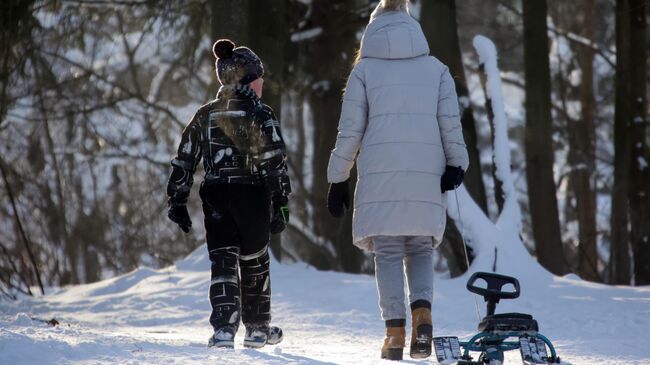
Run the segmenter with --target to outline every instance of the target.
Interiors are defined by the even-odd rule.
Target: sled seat
[[[478,330],[483,332],[500,331],[524,331],[528,332],[533,331],[538,332],[538,323],[531,315],[520,313],[498,313],[500,314],[489,315],[483,318],[483,319],[478,326]]]

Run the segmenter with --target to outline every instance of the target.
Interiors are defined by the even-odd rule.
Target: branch
[[[130,1],[126,0],[75,0],[74,2],[79,5],[93,6],[115,6],[113,5],[122,6],[142,6],[146,5],[151,2],[147,0],[140,1],[134,0]]]
[[[616,68],[616,63],[609,57],[615,55],[615,52],[609,49],[599,47],[590,40],[569,31],[566,31],[551,24],[547,26],[548,30],[554,33],[554,34],[563,36],[568,40],[576,44],[592,49],[597,54],[608,64],[614,69]],[[521,18],[523,15],[521,11],[504,1],[499,1],[499,5]]]
[[[103,158],[107,159],[116,158],[126,158],[134,160],[140,160],[145,161],[158,166],[166,168],[170,166],[169,162],[165,162],[157,161],[152,158],[148,157],[145,155],[132,155],[118,149],[118,153],[110,153],[94,155],[93,154],[92,158]]]
[[[608,49],[604,49],[599,47],[595,45],[589,40],[581,36],[554,26],[549,26],[548,29],[555,34],[562,36],[568,40],[574,43],[590,49],[597,53],[613,70],[617,67],[614,59],[613,61],[610,57],[615,55],[615,52]]]
[[[43,295],[45,294],[43,284],[41,278],[40,272],[37,264],[36,259],[31,248],[31,244],[23,228],[22,223],[20,219],[12,189],[9,183],[4,165],[4,161],[0,156],[0,168],[6,188],[7,192],[14,214],[16,223],[23,240],[26,249],[33,267],[38,283],[40,290]]]
[[[0,247],[2,250],[13,271],[18,277],[18,279],[22,282],[26,289],[25,290],[11,283],[11,272],[6,279],[0,277],[0,281],[5,282],[9,289],[14,289],[21,293],[28,295],[33,296],[28,282],[20,272],[15,263],[12,259],[6,247],[0,241]],[[25,265],[22,257],[20,257],[22,263]]]
[[[146,97],[133,92],[120,85],[110,81],[107,77],[98,73],[93,69],[89,68],[84,65],[72,60],[57,53],[44,50],[42,50],[43,54],[59,59],[86,72],[91,75],[94,76],[108,85],[117,89],[126,95],[141,102],[145,105],[154,109],[160,111],[170,117],[173,122],[182,129],[185,128],[185,124],[178,119],[171,110],[160,105],[149,101]]]

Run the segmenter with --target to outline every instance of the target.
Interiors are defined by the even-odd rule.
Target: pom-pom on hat
[[[218,79],[222,85],[233,84],[240,84],[245,85],[263,76],[264,72],[263,66],[261,60],[253,51],[246,47],[236,47],[232,41],[227,39],[222,39],[215,42],[213,46],[213,52],[216,58],[215,66]]]

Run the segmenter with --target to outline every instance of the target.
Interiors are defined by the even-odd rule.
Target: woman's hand
[[[445,172],[442,176],[441,181],[441,193],[458,188],[462,184],[464,177],[464,171],[460,167],[446,166]]]
[[[329,211],[332,216],[337,218],[344,217],[345,209],[349,209],[350,205],[350,196],[348,184],[349,179],[343,182],[330,184],[327,200],[327,207]]]

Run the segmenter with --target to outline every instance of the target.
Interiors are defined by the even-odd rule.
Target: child
[[[432,245],[441,241],[446,221],[446,191],[458,187],[468,166],[468,156],[462,133],[454,84],[447,67],[429,54],[428,44],[417,21],[408,15],[408,0],[382,0],[373,14],[361,41],[360,57],[349,77],[345,91],[336,145],[331,155],[328,168],[328,179],[331,184],[328,196],[328,207],[332,215],[340,217],[349,205],[348,179],[356,157],[358,164],[358,179],[354,202],[353,239],[357,246],[375,252],[375,267],[381,313],[386,325],[386,336],[381,352],[381,358],[401,360],[405,345],[406,321],[403,274],[407,276],[412,322],[410,353],[412,358],[423,358],[431,355],[433,280]]]
[[[202,157],[205,174],[200,190],[205,218],[206,237],[211,267],[211,280],[209,295],[212,311],[209,321],[215,330],[207,346],[232,348],[241,317],[246,330],[244,346],[257,348],[270,344],[278,344],[282,339],[281,328],[269,326],[270,320],[269,233],[277,234],[283,231],[289,219],[288,198],[291,191],[286,165],[285,145],[280,130],[280,126],[271,108],[261,102],[264,69],[256,53],[245,47],[236,47],[232,41],[223,39],[213,44],[213,52],[216,58],[216,70],[221,86],[215,99],[199,109],[183,133],[176,157],[171,162],[172,170],[167,189],[169,209],[168,217],[187,233],[192,225],[186,206],[196,167]]]

